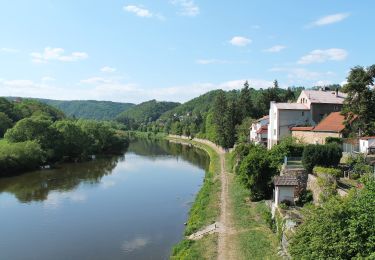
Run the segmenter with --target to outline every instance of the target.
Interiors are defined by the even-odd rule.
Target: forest
[[[65,161],[78,161],[87,160],[90,155],[107,154],[116,154],[121,152],[125,148],[128,143],[126,135],[116,127],[116,123],[105,122],[101,122],[93,120],[81,119],[77,120],[66,117],[63,112],[53,107],[39,102],[35,100],[24,100],[15,102],[11,102],[4,98],[0,98],[0,137],[3,138],[0,142],[0,171],[1,175],[8,175],[38,168],[43,165],[52,164]]]

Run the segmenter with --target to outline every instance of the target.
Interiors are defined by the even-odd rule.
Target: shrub
[[[343,142],[342,138],[334,137],[326,137],[325,142],[326,144],[330,144],[335,143],[341,145],[343,144]]]
[[[296,203],[297,205],[301,207],[308,203],[314,202],[313,201],[313,193],[309,190],[304,190],[300,195]]]
[[[339,163],[342,156],[342,149],[340,145],[334,144],[329,144],[325,145],[308,145],[304,147],[302,158],[302,162],[304,167],[308,172],[312,172],[312,171],[315,166],[336,167]]]
[[[19,172],[26,170],[30,170],[38,168],[45,160],[45,154],[40,145],[35,141],[25,141],[27,142],[13,143],[2,142],[0,145],[0,175],[4,175],[11,174]]]
[[[319,166],[315,166],[313,170],[314,175],[325,174],[331,175],[337,178],[341,177],[342,175],[342,171],[340,169],[332,168],[323,167]]]
[[[280,143],[277,145],[273,146],[269,153],[272,166],[272,167],[277,168],[282,165],[285,156],[292,157],[301,157],[303,153],[304,148],[304,144],[299,144],[297,143],[295,138],[289,137],[285,137],[287,138],[282,139]]]
[[[276,173],[276,169],[271,166],[270,161],[267,150],[265,148],[258,146],[254,146],[249,152],[249,153],[241,162],[238,169],[237,173],[240,177],[241,182],[250,190],[250,199],[255,200],[259,200],[267,198],[272,192],[272,178]]]

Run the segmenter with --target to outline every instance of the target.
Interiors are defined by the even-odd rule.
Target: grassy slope
[[[218,154],[211,148],[206,145],[191,141],[186,140],[182,141],[191,143],[198,148],[205,150],[210,155],[210,167],[208,172],[206,172],[205,180],[201,189],[197,195],[190,211],[185,233],[186,236],[191,234],[206,226],[215,222],[219,218],[220,210],[219,199],[220,201],[220,182],[218,175],[220,172],[220,163]],[[197,241],[192,241],[185,239],[173,247],[171,259],[217,259],[217,244],[218,238],[217,234],[211,234]]]
[[[249,196],[248,191],[238,180],[235,176],[231,173],[229,185],[229,193],[231,201],[232,214],[235,228],[238,232],[235,236],[237,246],[240,259],[280,259],[276,254],[278,245],[277,236],[270,229],[268,225],[262,216],[264,211],[268,210],[264,202],[251,202],[248,200]],[[227,172],[231,172],[233,163],[230,154],[226,154],[226,162]]]

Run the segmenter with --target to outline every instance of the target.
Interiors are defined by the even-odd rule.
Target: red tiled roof
[[[292,126],[291,131],[310,131],[314,129],[314,127],[293,127]]]
[[[313,130],[313,131],[322,132],[335,132],[339,133],[343,131],[345,128],[344,122],[345,118],[340,112],[332,112],[317,125]]]
[[[262,126],[259,130],[258,128],[257,134],[262,134],[267,133],[268,129],[268,125],[266,125]]]
[[[369,136],[365,137],[362,137],[359,139],[364,140],[375,139],[375,136]]]

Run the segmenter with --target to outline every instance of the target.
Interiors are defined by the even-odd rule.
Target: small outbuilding
[[[360,152],[366,154],[370,154],[375,152],[375,136],[372,136],[368,137],[364,137],[360,138]]]
[[[298,181],[296,177],[294,176],[276,176],[274,179],[274,187],[275,185],[274,196],[275,205],[277,208],[279,204],[283,202],[287,201],[292,205],[294,205],[294,200],[295,190],[298,185]]]

